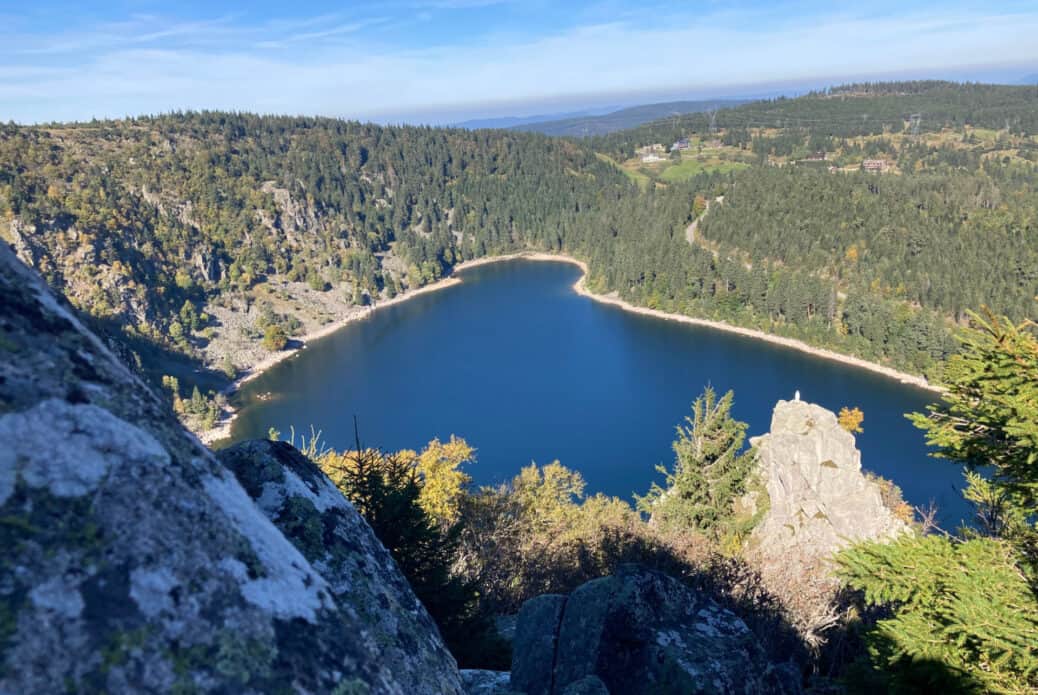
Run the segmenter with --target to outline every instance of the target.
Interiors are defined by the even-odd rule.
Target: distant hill
[[[612,112],[617,107],[611,106],[596,108],[567,112],[561,112],[523,116],[515,116],[495,117],[479,119],[472,119],[453,124],[452,126],[467,129],[519,129],[524,126],[548,122],[557,122],[565,120],[593,117]]]
[[[601,115],[582,115],[554,120],[549,120],[509,125],[510,129],[556,136],[583,137],[608,134],[672,116],[709,111],[721,108],[732,108],[749,100],[733,99],[714,99],[699,101],[680,101],[649,104],[626,108]]]

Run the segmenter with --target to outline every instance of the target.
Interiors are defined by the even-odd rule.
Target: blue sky
[[[775,83],[794,85],[882,75],[965,77],[989,74],[1021,77],[1038,69],[1038,2],[967,3],[878,0],[874,2],[669,2],[502,0],[398,0],[303,3],[261,1],[240,3],[115,0],[103,3],[0,0],[0,120],[27,122],[114,117],[192,108],[236,109],[272,113],[317,114],[367,119],[442,122],[480,116],[566,110],[594,103],[632,103],[688,96],[751,94]]]

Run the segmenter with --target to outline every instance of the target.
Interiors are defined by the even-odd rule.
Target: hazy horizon
[[[173,4],[120,0],[97,9],[61,1],[0,11],[0,120],[24,123],[112,118],[198,109],[332,116],[380,122],[446,124],[475,119],[565,112],[686,99],[788,95],[858,79],[923,78],[1017,82],[1038,70],[1038,8],[1023,2],[1001,3],[997,9],[974,3],[937,4],[928,0],[833,9],[828,3],[808,1],[774,5],[755,0],[719,5],[709,2],[696,6],[663,0],[649,4],[576,2],[560,7],[541,0],[399,0],[309,5],[303,10],[265,1],[215,9],[198,1]]]

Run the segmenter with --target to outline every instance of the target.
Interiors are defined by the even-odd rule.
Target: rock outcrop
[[[741,619],[671,577],[633,565],[623,566],[615,575],[593,580],[576,589],[569,596],[545,595],[528,601],[520,610],[513,647],[511,689],[531,695],[576,695],[580,693],[668,694],[717,693],[800,693],[799,677],[787,667],[769,664],[753,634]]]
[[[258,472],[243,475],[261,503],[256,505],[232,474],[178,424],[168,407],[129,371],[80,322],[73,311],[0,244],[0,548],[0,692],[264,692],[415,693],[461,692],[460,677],[431,623],[369,529],[350,506],[330,497],[329,483],[286,452],[256,447]],[[267,518],[271,513],[293,542]]]
[[[865,477],[861,470],[861,455],[855,445],[855,437],[840,426],[834,413],[814,404],[796,400],[780,401],[775,407],[769,434],[751,439],[758,452],[758,472],[767,489],[769,509],[754,532],[754,540],[760,551],[772,556],[811,562],[826,558],[853,540],[890,538],[908,530],[908,525],[884,506],[878,485]]]

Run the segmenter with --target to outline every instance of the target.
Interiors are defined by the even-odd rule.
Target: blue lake
[[[937,503],[944,526],[954,526],[970,513],[959,492],[963,481],[959,467],[928,457],[923,435],[904,418],[904,413],[923,409],[935,395],[867,371],[739,335],[638,315],[576,295],[571,288],[581,271],[570,264],[513,260],[471,268],[460,274],[463,283],[388,307],[319,341],[247,384],[237,396],[241,410],[232,430],[232,440],[266,436],[272,426],[287,438],[292,425],[298,435],[316,427],[327,445],[340,450],[353,447],[353,416],[357,415],[362,444],[389,450],[421,447],[433,437],[461,436],[478,449],[478,462],[468,470],[478,485],[507,481],[529,462],[547,463],[556,459],[583,474],[589,489],[630,500],[633,493],[644,493],[657,476],[655,465],[672,463],[674,431],[705,386],[735,391],[734,416],[749,423],[751,436],[767,432],[774,403],[800,390],[802,398],[836,411],[843,406],[859,406],[866,416],[858,440],[864,468],[896,481],[911,504]]]

